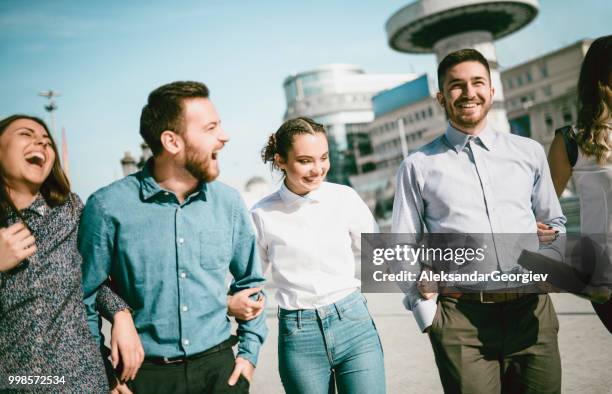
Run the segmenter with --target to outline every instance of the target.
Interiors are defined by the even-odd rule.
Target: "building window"
[[[549,132],[552,131],[553,121],[552,117],[550,114],[546,114],[545,117],[545,121],[546,127]]]
[[[540,64],[540,71],[542,78],[547,78],[549,74],[548,71],[547,65],[546,64],[542,64],[541,66]]]
[[[526,79],[528,83],[531,83],[533,80],[531,73],[528,71],[526,74]]]
[[[563,116],[563,121],[565,124],[569,124],[572,123],[573,119],[571,112],[568,108],[563,108],[562,112]]]
[[[520,76],[517,76],[517,86],[519,86],[519,87],[523,85],[523,80],[522,75],[518,75]]]
[[[549,85],[542,87],[543,94],[548,97],[552,96],[552,87]]]
[[[432,107],[428,107],[428,113],[431,118],[433,115],[433,111]]]
[[[506,80],[507,82],[508,90],[510,90],[514,88],[512,79],[510,78]]]
[[[309,87],[304,87],[303,92],[304,92],[304,96],[308,96],[317,95],[323,93],[323,88],[320,86],[313,86]]]

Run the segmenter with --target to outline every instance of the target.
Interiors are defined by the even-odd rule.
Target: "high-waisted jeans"
[[[365,297],[357,291],[335,303],[317,309],[297,310],[289,310],[279,309],[278,315],[279,319],[278,354],[280,375],[285,391],[290,394],[322,394],[333,393],[336,385],[339,393],[355,394],[364,393],[371,394],[386,393],[383,352],[376,328],[367,308]]]

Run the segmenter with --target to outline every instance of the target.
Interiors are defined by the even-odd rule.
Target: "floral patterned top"
[[[108,384],[101,353],[88,328],[83,300],[81,268],[81,258],[77,249],[77,236],[78,224],[83,205],[77,195],[73,194],[62,205],[50,208],[40,193],[31,205],[20,213],[36,240],[37,252],[10,271],[0,274],[0,391],[13,390],[24,392],[108,393]],[[97,302],[102,313],[107,317],[128,306],[106,286],[102,286]],[[21,220],[14,211],[8,217],[8,226]],[[33,379],[22,379],[29,376]]]

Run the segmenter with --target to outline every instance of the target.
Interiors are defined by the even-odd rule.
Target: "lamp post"
[[[125,152],[124,156],[121,160],[121,164],[124,177],[125,176],[129,175],[138,171],[138,168],[137,163],[135,159],[131,154],[129,151]]]
[[[38,93],[39,96],[48,98],[48,103],[44,107],[46,111],[50,113],[51,129],[52,133],[56,136],[55,124],[55,120],[54,111],[58,108],[54,99],[55,97],[59,97],[60,93],[56,91],[52,90],[45,90],[47,91],[42,91]]]

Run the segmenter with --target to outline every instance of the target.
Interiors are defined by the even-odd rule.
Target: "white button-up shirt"
[[[277,287],[276,300],[281,308],[290,310],[303,309],[313,309],[336,302],[360,287],[360,281],[355,278],[355,256],[359,254],[361,249],[360,234],[378,232],[378,228],[371,212],[355,191],[348,186],[324,182],[318,189],[303,196],[296,195],[283,184],[280,189],[258,202],[251,211],[257,236],[257,241],[264,272],[271,268],[272,280]]]

